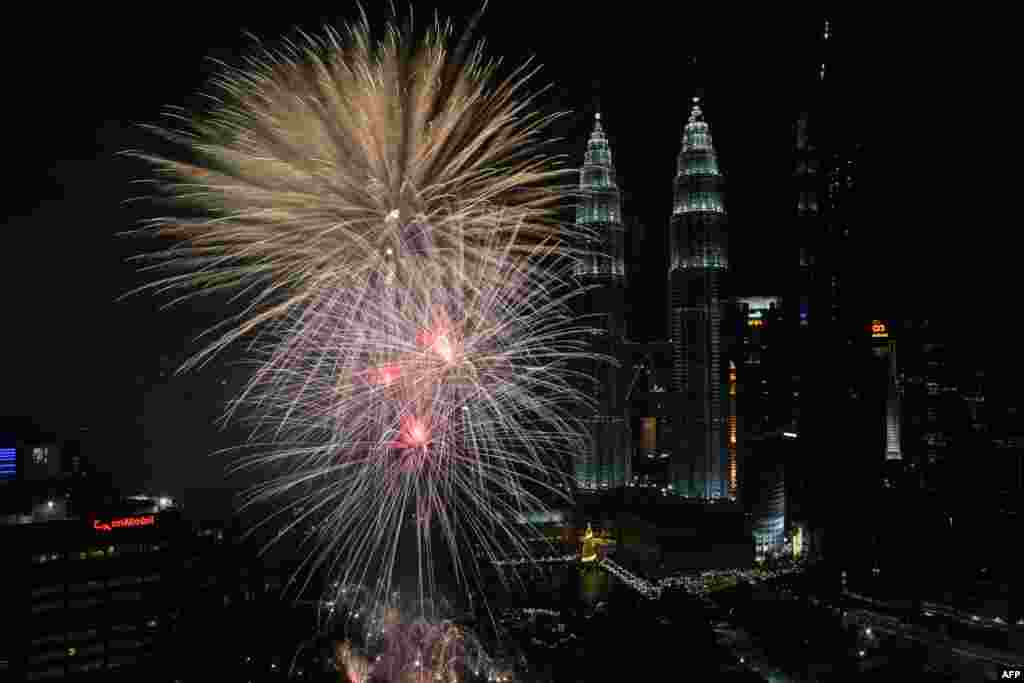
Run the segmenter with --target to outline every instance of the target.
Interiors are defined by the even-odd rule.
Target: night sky
[[[222,461],[208,456],[215,448],[237,442],[239,431],[218,432],[214,421],[247,372],[221,360],[201,372],[175,378],[170,373],[201,346],[192,337],[222,317],[224,302],[209,300],[161,314],[162,299],[142,295],[118,303],[117,298],[144,281],[125,259],[148,248],[148,243],[114,236],[154,213],[151,207],[123,203],[145,191],[131,181],[148,177],[145,165],[116,155],[126,149],[162,149],[137,124],[157,121],[165,105],[189,105],[215,69],[208,57],[235,60],[247,44],[244,29],[273,40],[297,25],[309,30],[356,17],[355,6],[339,2],[333,14],[297,13],[287,4],[230,16],[206,14],[199,6],[137,5],[137,14],[78,10],[28,21],[18,32],[39,37],[35,49],[12,47],[5,90],[9,164],[2,274],[7,310],[1,415],[30,415],[46,428],[63,433],[89,426],[89,456],[126,486],[159,488],[200,507],[203,488],[224,504]],[[651,9],[662,3],[629,3],[601,11],[599,3],[493,2],[478,28],[494,53],[515,63],[533,54],[545,68],[538,82],[556,83],[541,104],[575,111],[554,131],[566,140],[559,148],[579,164],[596,109],[603,111],[624,196],[623,212],[644,227],[643,255],[634,254],[636,293],[652,314],[634,321],[634,338],[663,337],[664,243],[680,136],[695,86],[705,88],[705,111],[726,177],[734,267],[752,282],[764,277],[766,294],[779,255],[772,238],[789,226],[792,198],[787,192],[796,86],[817,59],[799,50],[821,26],[816,17]],[[978,238],[999,245],[1004,228],[987,217],[957,165],[970,161],[970,147],[952,144],[975,133],[964,103],[978,108],[982,96],[959,93],[967,68],[946,47],[952,19],[869,16],[836,20],[836,31],[849,34],[859,70],[849,92],[849,125],[861,129],[868,158],[861,188],[879,206],[877,221],[867,227],[878,288],[868,292],[884,315],[935,310],[950,317],[964,314],[965,299],[1009,281],[1014,257],[969,246]],[[460,21],[475,4],[438,1],[439,11]],[[698,54],[697,76],[686,68],[690,53]],[[1002,296],[997,293],[982,297],[991,309]],[[431,12],[416,10],[423,23]]]

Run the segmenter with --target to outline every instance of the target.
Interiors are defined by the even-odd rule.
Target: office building
[[[10,675],[21,680],[43,680],[82,676],[97,680],[134,680],[153,671],[168,653],[163,650],[180,614],[178,604],[184,588],[178,554],[189,533],[170,500],[137,497],[79,515],[69,514],[74,491],[70,497],[36,502],[32,510],[8,517],[0,529],[11,581],[4,614],[4,659]]]

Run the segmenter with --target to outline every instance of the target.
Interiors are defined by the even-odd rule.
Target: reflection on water
[[[584,565],[576,568],[580,575],[580,585],[579,596],[582,603],[588,607],[594,607],[598,602],[607,601],[611,592],[611,583],[614,579],[608,572],[598,566],[590,565]]]
[[[569,563],[536,567],[523,567],[507,572],[505,585],[496,576],[489,582],[488,599],[493,605],[503,607],[529,607],[563,609],[593,609],[600,603],[610,601],[618,583],[617,579],[599,566]]]

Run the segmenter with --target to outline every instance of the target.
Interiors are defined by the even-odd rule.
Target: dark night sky
[[[243,29],[274,39],[296,24],[313,31],[324,22],[354,18],[356,7],[337,2],[335,15],[291,12],[288,5],[254,11],[252,2],[243,15],[215,16],[180,6],[161,14],[87,12],[64,14],[56,26],[45,16],[24,25],[26,36],[37,32],[46,49],[12,51],[6,95],[21,105],[5,107],[13,183],[8,175],[3,276],[7,307],[1,415],[31,415],[51,429],[64,431],[88,424],[95,438],[91,454],[102,468],[118,469],[122,484],[160,486],[174,493],[222,486],[221,464],[206,453],[234,439],[210,425],[245,373],[220,363],[199,374],[169,379],[165,374],[200,347],[190,337],[218,319],[218,302],[158,314],[160,300],[145,296],[118,303],[115,299],[141,281],[124,259],[147,245],[113,236],[149,213],[122,203],[141,191],[129,181],[147,176],[145,166],[114,155],[128,148],[150,148],[156,143],[134,125],[157,120],[163,106],[188,104],[212,71],[206,57],[234,58],[245,44]],[[645,258],[638,289],[651,308],[653,322],[637,321],[635,337],[661,335],[664,243],[679,139],[695,84],[705,87],[705,109],[727,178],[731,240],[737,269],[771,278],[774,236],[788,227],[791,198],[786,192],[797,69],[814,69],[815,56],[793,49],[817,30],[819,21],[761,11],[760,15],[653,9],[662,3],[634,3],[600,11],[598,3],[494,2],[478,28],[495,53],[515,62],[533,53],[545,67],[541,80],[557,83],[544,104],[575,110],[557,131],[578,164],[598,102],[605,116],[625,199],[623,211],[645,225]],[[870,292],[884,312],[916,311],[949,297],[963,299],[979,288],[1003,283],[1010,255],[984,261],[965,249],[965,234],[999,241],[1001,230],[976,212],[969,226],[963,217],[979,208],[959,205],[949,168],[962,153],[947,151],[963,102],[948,84],[962,83],[965,69],[945,48],[946,19],[872,16],[838,20],[835,30],[849,33],[859,71],[851,84],[849,125],[862,129],[871,172],[861,187],[879,207],[877,223],[865,227],[877,247],[866,266],[888,290]],[[437,1],[441,13],[460,19],[473,4]],[[686,68],[689,53],[699,54],[699,84]],[[956,316],[963,309],[955,302],[947,312]]]

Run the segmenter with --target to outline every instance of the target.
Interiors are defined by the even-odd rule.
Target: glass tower
[[[576,226],[586,229],[591,237],[590,242],[576,267],[576,275],[594,282],[600,281],[604,284],[621,287],[625,281],[624,258],[624,230],[621,213],[621,202],[610,147],[601,123],[601,114],[597,112],[580,173],[580,200],[576,207]]]
[[[602,126],[601,115],[597,112],[580,173],[579,200],[576,209],[576,223],[589,236],[575,269],[575,275],[588,290],[578,301],[583,320],[593,331],[589,341],[592,351],[617,358],[625,337],[625,302],[624,237],[620,198],[609,142]],[[591,427],[591,444],[589,450],[579,455],[574,463],[577,486],[588,491],[623,487],[631,478],[631,441],[620,389],[619,369],[603,361],[589,363],[578,369],[593,380],[588,388],[598,408],[585,416]]]
[[[725,497],[728,493],[726,427],[727,406],[722,326],[727,304],[724,288],[724,276],[728,268],[726,221],[722,190],[723,177],[720,171],[708,123],[704,120],[699,98],[695,97],[689,118],[684,130],[681,150],[678,159],[669,237],[669,326],[673,347],[673,390],[685,394],[684,439],[672,462],[670,478],[676,491],[706,498]]]

